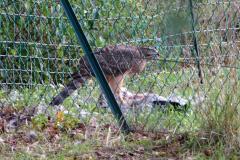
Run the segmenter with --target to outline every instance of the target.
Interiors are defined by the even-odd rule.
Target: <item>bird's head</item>
[[[150,47],[139,47],[139,50],[142,55],[144,59],[151,60],[153,60],[159,58],[160,55],[159,54],[156,48]]]

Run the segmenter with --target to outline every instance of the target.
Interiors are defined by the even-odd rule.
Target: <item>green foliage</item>
[[[42,130],[47,124],[48,123],[48,119],[45,114],[40,114],[35,116],[32,118],[32,120],[33,126],[37,128],[38,129]]]
[[[80,121],[79,118],[73,116],[69,114],[64,114],[63,116],[63,120],[61,121],[57,121],[56,124],[59,128],[61,128],[65,130],[70,130],[77,126],[77,123],[78,125]]]

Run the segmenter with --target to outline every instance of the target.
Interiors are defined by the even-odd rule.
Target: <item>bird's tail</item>
[[[66,86],[58,95],[54,97],[52,101],[51,101],[49,105],[53,106],[55,105],[59,105],[69,96],[85,82],[84,81],[81,77],[81,79],[79,78],[77,79],[72,80],[69,84],[66,85]]]

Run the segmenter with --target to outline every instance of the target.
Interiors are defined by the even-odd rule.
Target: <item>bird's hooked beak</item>
[[[150,60],[158,59],[160,55],[158,52],[159,51],[155,48],[147,47],[142,47],[141,49],[143,50],[144,56],[145,59]]]

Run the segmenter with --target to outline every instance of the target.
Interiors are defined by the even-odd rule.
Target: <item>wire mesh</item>
[[[170,1],[144,0],[140,1],[134,0],[129,1],[121,0],[104,1],[89,0],[70,1],[76,15],[80,22],[92,48],[97,50],[110,45],[116,46],[121,44],[135,46],[155,47],[161,56],[148,62],[146,68],[140,73],[125,77],[124,86],[118,85],[121,90],[118,96],[122,96],[125,104],[119,102],[130,126],[135,129],[150,131],[168,131],[173,133],[199,130],[204,124],[201,120],[211,123],[208,114],[219,114],[229,102],[235,110],[239,110],[239,76],[240,16],[240,1],[234,0],[228,1],[200,0]],[[0,1],[0,83],[1,87],[0,100],[2,107],[12,106],[18,108],[36,108],[37,112],[34,117],[42,114],[53,116],[59,111],[77,118],[82,122],[88,124],[94,117],[103,123],[113,122],[113,118],[109,110],[101,107],[104,102],[100,89],[94,78],[89,80],[60,105],[56,106],[49,105],[53,97],[57,95],[67,83],[75,77],[71,77],[72,73],[78,71],[79,59],[83,56],[83,52],[67,19],[59,2],[55,1],[40,1]],[[155,96],[162,96],[166,98],[177,97],[187,101],[187,105],[183,107],[175,107],[169,104],[165,105],[154,104]],[[203,79],[203,84],[199,82]]]

